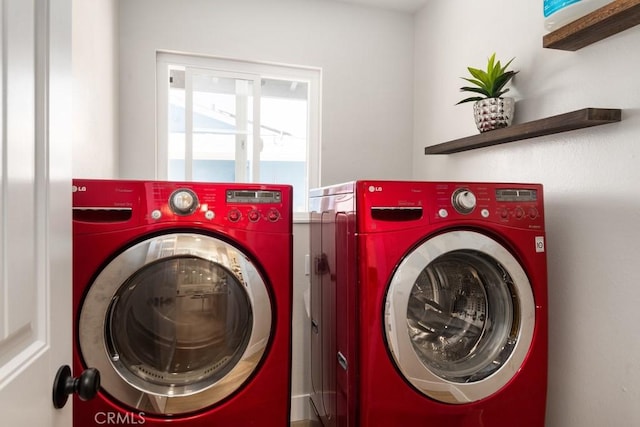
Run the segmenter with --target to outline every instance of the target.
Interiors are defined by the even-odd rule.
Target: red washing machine
[[[89,367],[99,369],[102,386],[94,399],[84,402],[74,398],[74,425],[80,427],[99,426],[107,424],[131,425],[222,426],[286,426],[290,419],[290,397],[292,277],[292,188],[286,185],[90,180],[73,180],[73,245],[74,369],[76,376]]]
[[[547,379],[547,280],[542,186],[533,184],[426,182],[358,181],[311,191],[311,252],[313,267],[311,282],[311,403],[324,426],[399,427],[418,425],[458,427],[544,427]]]

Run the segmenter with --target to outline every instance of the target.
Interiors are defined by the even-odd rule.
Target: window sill
[[[310,223],[310,214],[307,212],[294,212],[293,215],[293,223],[296,224],[306,224]]]

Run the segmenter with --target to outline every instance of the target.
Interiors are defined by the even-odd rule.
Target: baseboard
[[[309,395],[307,394],[302,395],[292,396],[291,403],[291,422],[306,420],[310,420],[311,418],[309,403]]]

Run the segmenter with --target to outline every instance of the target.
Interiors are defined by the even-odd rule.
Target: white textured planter
[[[476,101],[473,106],[475,122],[480,133],[496,129],[510,126],[513,118],[515,104],[514,99],[510,97],[504,98],[489,98]]]

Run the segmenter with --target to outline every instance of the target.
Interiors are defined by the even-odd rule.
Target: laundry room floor
[[[301,421],[296,421],[291,423],[291,427],[321,427],[321,424],[317,421],[308,420],[305,420]]]

